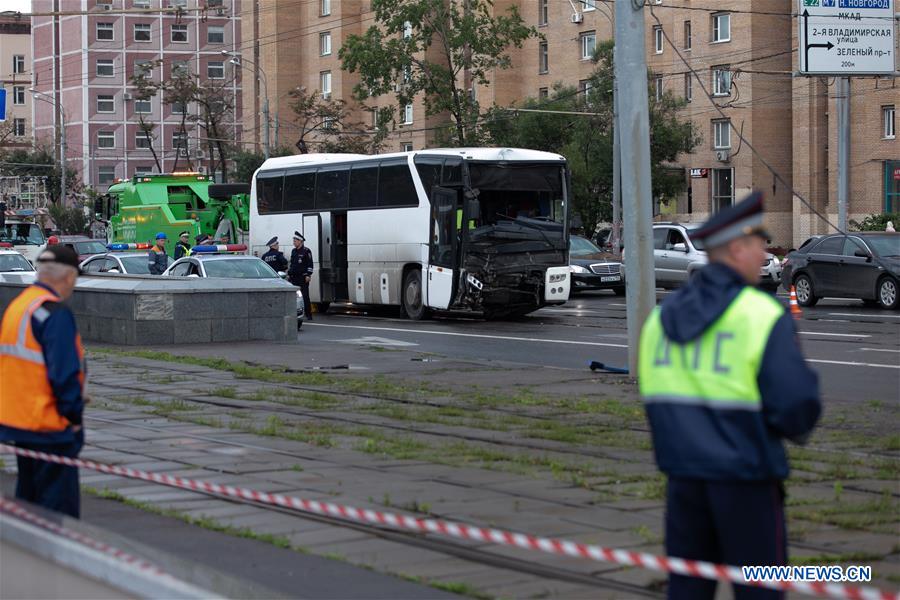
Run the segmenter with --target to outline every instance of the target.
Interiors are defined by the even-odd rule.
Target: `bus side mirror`
[[[467,215],[467,218],[480,218],[480,214],[481,210],[480,205],[480,201],[476,198],[466,198],[465,214]]]
[[[94,203],[94,212],[97,219],[100,219],[103,215],[103,199],[100,197],[96,197]]]

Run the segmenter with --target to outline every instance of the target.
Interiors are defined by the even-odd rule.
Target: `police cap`
[[[279,243],[278,241],[278,237],[274,235],[266,244],[266,246],[270,247],[274,245]]]
[[[300,232],[296,231],[295,231],[293,235],[293,239],[299,240],[305,242],[305,238]]]
[[[718,212],[700,227],[692,232],[690,236],[692,240],[703,242],[707,248],[721,246],[739,238],[750,235],[756,235],[766,239],[771,238],[763,225],[763,194],[759,191],[755,191],[746,198],[734,205]]]

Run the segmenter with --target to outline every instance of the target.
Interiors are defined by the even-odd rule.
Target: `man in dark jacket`
[[[279,242],[277,236],[270,239],[267,243],[269,250],[261,256],[262,260],[277,272],[285,272],[288,268],[288,262],[285,256],[279,249]]]
[[[176,244],[173,255],[173,259],[177,260],[183,257],[190,255],[191,247],[189,243],[189,231],[182,231],[179,236],[179,240]]]
[[[707,246],[710,264],[652,313],[642,331],[639,358],[640,389],[650,424],[657,464],[668,477],[665,535],[667,555],[739,566],[787,564],[783,481],[789,473],[783,439],[804,443],[821,413],[817,375],[807,366],[799,346],[793,321],[775,297],[755,289],[765,257],[766,234],[762,226],[762,195],[756,192],[740,204],[720,212],[691,235]],[[672,574],[669,581],[669,599],[713,600],[717,582]],[[736,600],[782,598],[782,592],[735,585]]]
[[[82,414],[86,400],[84,393],[85,373],[84,352],[73,314],[63,303],[72,294],[79,271],[77,253],[67,246],[56,245],[42,251],[37,258],[37,282],[26,289],[6,307],[0,327],[0,442],[12,443],[21,448],[75,458],[83,446]],[[74,517],[80,517],[78,468],[20,456],[17,460],[18,469],[16,497]]]
[[[148,266],[150,274],[155,275],[161,275],[168,268],[168,257],[165,248],[165,244],[167,240],[167,235],[161,232],[156,235],[156,242],[150,250],[148,254]]]
[[[308,320],[312,320],[311,305],[309,294],[309,285],[314,269],[314,262],[311,250],[304,245],[305,239],[303,235],[296,231],[294,231],[293,242],[294,247],[291,254],[290,265],[288,273],[288,280],[294,285],[300,287],[303,296],[305,317]]]

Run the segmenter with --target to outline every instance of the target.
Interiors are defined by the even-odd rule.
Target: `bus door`
[[[323,267],[322,254],[321,234],[322,228],[320,213],[304,214],[302,232],[305,239],[305,245],[312,251],[315,269],[309,285],[311,302],[320,302],[329,301],[331,298],[324,298],[322,294],[321,281],[321,272]],[[330,265],[330,257],[328,262]]]
[[[429,262],[426,281],[427,297],[426,305],[432,308],[447,309],[453,296],[455,279],[454,274],[458,244],[457,212],[458,194],[456,190],[438,187],[434,187],[431,196],[431,239],[429,251]]]
[[[321,236],[322,236],[320,264],[320,278],[323,301],[349,300],[347,273],[348,266],[347,259],[347,213],[342,211],[333,211],[329,213],[321,213],[322,219]]]

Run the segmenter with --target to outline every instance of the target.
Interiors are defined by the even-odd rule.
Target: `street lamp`
[[[231,56],[230,63],[240,68],[243,64],[243,62],[247,62],[256,67],[261,76],[264,89],[263,116],[265,121],[264,128],[264,155],[267,160],[270,154],[270,137],[269,100],[266,74],[260,65],[248,59],[243,58],[240,53],[225,50],[221,50],[222,56]]]
[[[618,83],[614,72],[613,79],[613,141],[613,193],[612,204],[613,220],[610,241],[615,255],[620,255],[621,237],[621,213],[622,209],[621,198],[620,138],[620,129],[618,121],[619,112],[618,99]],[[615,25],[612,15],[607,12],[608,8],[604,3],[598,6],[604,9],[599,11],[610,23],[611,30],[615,36]]]
[[[66,141],[66,128],[65,117],[63,109],[53,96],[37,90],[33,88],[29,88],[29,92],[37,98],[52,105],[58,110],[60,117],[61,132],[59,136],[59,159],[61,175],[61,191],[60,189],[62,206],[65,206],[66,184],[66,173],[67,169],[66,160],[66,152],[67,148]]]

